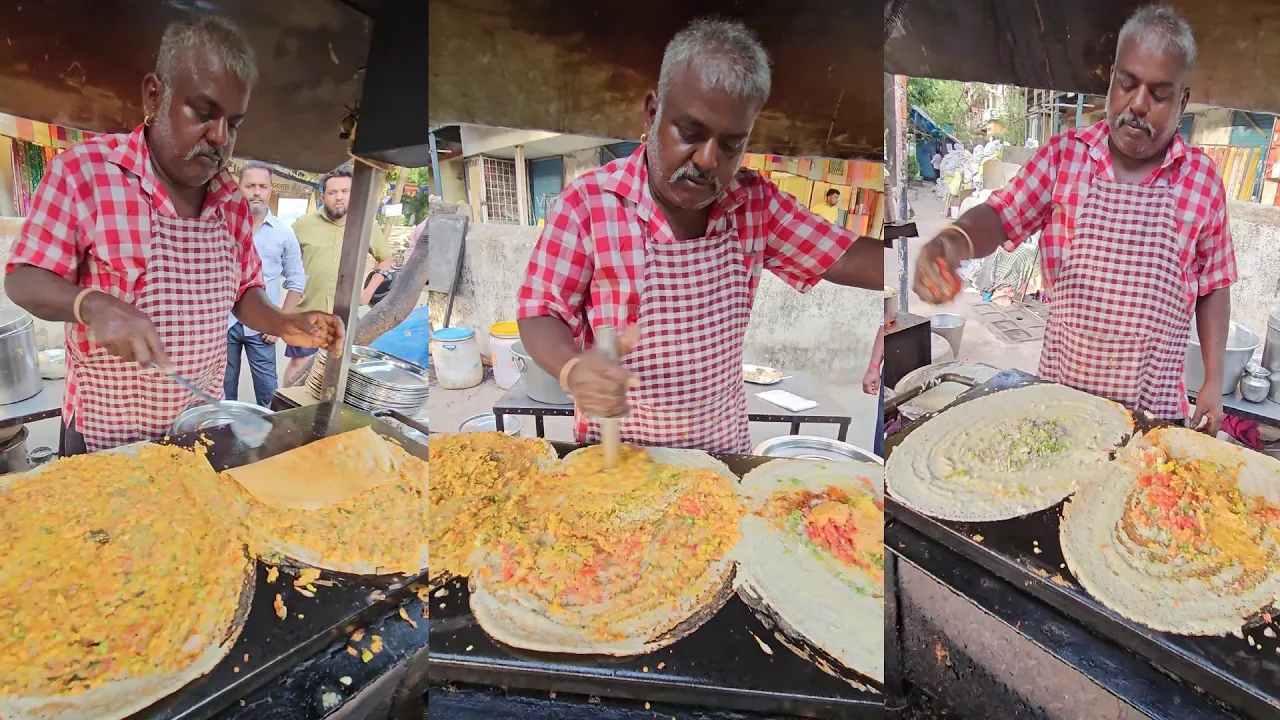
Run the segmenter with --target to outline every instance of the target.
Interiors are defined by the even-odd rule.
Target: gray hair
[[[1181,58],[1185,69],[1190,70],[1195,66],[1197,51],[1196,41],[1189,25],[1173,8],[1165,5],[1152,4],[1139,9],[1125,22],[1119,33],[1116,50],[1117,54],[1126,41],[1132,39],[1140,43],[1146,48],[1163,53],[1171,53]]]
[[[661,67],[658,88],[658,102],[661,107],[677,72],[688,66],[694,68],[705,86],[722,90],[733,96],[750,100],[761,108],[767,100],[771,89],[770,56],[751,31],[741,23],[712,18],[696,20],[676,34],[666,47]]]
[[[171,22],[166,28],[161,41],[154,73],[168,87],[182,68],[191,64],[193,53],[203,53],[211,59],[218,70],[229,70],[248,87],[253,87],[259,78],[253,49],[238,27],[226,18],[214,15],[200,15],[193,18]]]
[[[242,179],[244,174],[251,170],[265,170],[270,178],[274,179],[274,172],[270,164],[254,160],[245,163],[240,172],[240,178]]]

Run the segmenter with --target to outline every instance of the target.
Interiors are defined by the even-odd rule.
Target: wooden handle
[[[605,418],[600,421],[601,431],[601,441],[604,453],[604,466],[606,470],[612,470],[617,466],[620,453],[620,433],[619,420],[615,418]],[[604,326],[596,330],[596,345],[608,358],[616,360],[618,356],[618,341],[616,328],[612,326]]]

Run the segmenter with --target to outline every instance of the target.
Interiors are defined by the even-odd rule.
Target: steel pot
[[[23,472],[31,468],[31,464],[27,454],[26,441],[28,437],[28,429],[22,425],[17,433],[0,444],[0,475],[15,472]]]
[[[572,401],[560,387],[559,380],[543,370],[532,358],[525,349],[522,342],[515,342],[511,349],[514,365],[525,381],[525,389],[530,399],[541,403],[553,405],[573,405]]]
[[[758,445],[753,451],[753,455],[781,458],[838,461],[852,461],[883,464],[883,459],[872,453],[851,444],[823,437],[815,436],[792,435],[773,438]]]
[[[42,390],[42,383],[33,317],[22,309],[15,307],[0,309],[0,405],[15,403],[36,396]]]

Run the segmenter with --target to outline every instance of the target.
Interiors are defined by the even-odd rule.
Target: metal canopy
[[[655,86],[665,44],[690,20],[713,14],[740,19],[755,30],[773,58],[773,92],[753,131],[750,151],[797,156],[813,155],[883,160],[882,53],[882,3],[869,0],[846,2],[727,2],[723,0],[661,0],[649,3],[605,3],[591,0],[434,0],[429,3],[429,62],[427,87],[400,85],[406,91],[416,87],[429,93],[430,120],[435,124],[468,123],[625,139],[637,139],[641,132],[643,96]],[[408,145],[391,134],[379,143],[386,148]],[[403,124],[422,119],[403,117]],[[414,135],[407,126],[401,134]]]
[[[0,3],[0,112],[100,133],[131,131],[141,120],[141,80],[152,69],[164,26],[196,9],[221,14],[237,22],[257,51],[260,78],[234,150],[236,155],[321,174],[347,160],[347,142],[338,138],[340,120],[361,96],[361,73],[369,49],[371,21],[355,8],[332,0],[204,0],[197,2],[148,0],[44,0]]]
[[[980,82],[1106,95],[1118,31],[1128,16],[1148,0],[983,0],[979,2],[955,2],[951,0],[906,0],[901,21],[891,34],[884,51],[885,72],[900,75]],[[1165,0],[1183,14],[1194,30],[1198,45],[1198,64],[1191,83],[1194,102],[1248,110],[1280,113],[1280,84],[1274,83],[1274,69],[1280,66],[1280,4],[1253,0]]]

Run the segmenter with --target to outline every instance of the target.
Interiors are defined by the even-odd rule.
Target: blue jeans
[[[881,375],[881,385],[879,393],[875,434],[873,439],[874,445],[874,452],[877,456],[884,457],[884,432],[885,428],[884,423],[884,402],[883,369]]]
[[[242,323],[237,323],[228,330],[228,356],[226,372],[224,380],[224,392],[226,400],[237,400],[241,366],[241,349],[247,355],[253,380],[256,404],[263,407],[270,407],[272,398],[278,386],[276,345],[263,343],[260,335],[245,336]]]

